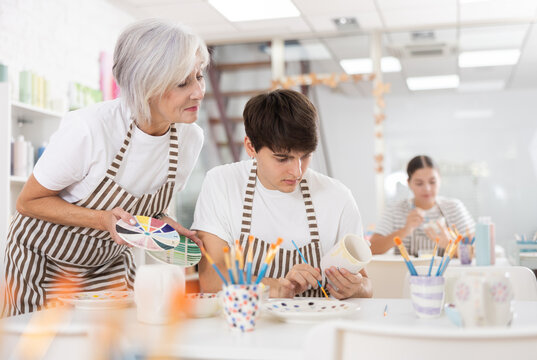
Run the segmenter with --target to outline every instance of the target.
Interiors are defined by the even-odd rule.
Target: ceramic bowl
[[[186,294],[186,300],[188,305],[188,309],[187,314],[192,317],[200,318],[205,317],[210,317],[218,315],[220,308],[220,303],[219,298],[216,293],[192,293],[190,294]]]

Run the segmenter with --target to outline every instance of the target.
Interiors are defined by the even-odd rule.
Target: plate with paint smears
[[[129,224],[120,219],[116,224],[116,231],[121,238],[133,246],[152,251],[164,251],[173,249],[180,243],[180,236],[172,226],[160,220],[145,216],[138,215],[133,217],[138,221],[135,225]]]
[[[263,304],[263,308],[265,312],[274,316],[285,322],[301,323],[305,322],[320,321],[327,319],[336,318],[351,314],[359,309],[359,305],[354,303],[329,299],[307,298],[305,299],[271,299]]]
[[[111,309],[129,306],[133,301],[133,293],[129,291],[91,291],[89,292],[80,292],[67,295],[63,295],[59,297],[62,302],[73,305],[79,309],[91,310],[96,309]]]
[[[201,251],[197,244],[191,240],[182,235],[181,234],[179,244],[174,248],[169,250],[161,251],[147,251],[146,253],[150,255],[154,259],[162,263],[177,265],[182,266],[193,266],[197,264],[200,260],[202,256]]]

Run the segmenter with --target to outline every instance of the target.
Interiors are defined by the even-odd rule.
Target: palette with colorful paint
[[[82,292],[65,295],[59,297],[59,300],[65,303],[73,305],[80,309],[108,309],[129,306],[133,300],[133,296],[132,292],[126,291],[93,291],[91,292]]]
[[[133,217],[138,221],[135,225],[129,224],[120,219],[116,224],[116,231],[121,238],[133,246],[153,251],[162,251],[174,249],[180,243],[180,237],[173,227],[162,221],[154,218],[138,215]]]
[[[181,234],[179,244],[175,248],[164,251],[146,251],[153,259],[163,263],[176,265],[183,266],[193,266],[197,264],[200,260],[202,256],[201,251],[197,244],[191,240],[182,235]]]
[[[274,299],[264,303],[263,307],[265,312],[277,317],[281,320],[288,322],[307,322],[323,320],[329,318],[336,318],[354,312],[359,309],[359,305],[352,303],[343,301],[314,298],[307,298],[303,299]]]

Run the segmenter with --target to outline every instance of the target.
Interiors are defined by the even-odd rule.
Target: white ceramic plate
[[[263,304],[264,311],[286,322],[304,322],[319,321],[331,318],[336,318],[356,311],[360,308],[358,304],[342,301],[334,300],[311,298],[306,299],[272,299]]]
[[[89,310],[87,309],[110,309],[129,306],[133,301],[133,296],[132,292],[122,291],[97,291],[93,292],[81,292],[65,296],[58,297],[60,300],[68,304],[74,305],[76,308]]]

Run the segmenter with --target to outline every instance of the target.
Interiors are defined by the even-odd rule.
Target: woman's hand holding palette
[[[174,228],[168,224],[160,220],[145,216],[137,215],[133,217],[138,222],[134,225],[129,224],[120,219],[116,224],[116,230],[119,236],[125,241],[132,245],[146,250],[157,251],[163,251],[175,248],[180,243],[180,236]]]

